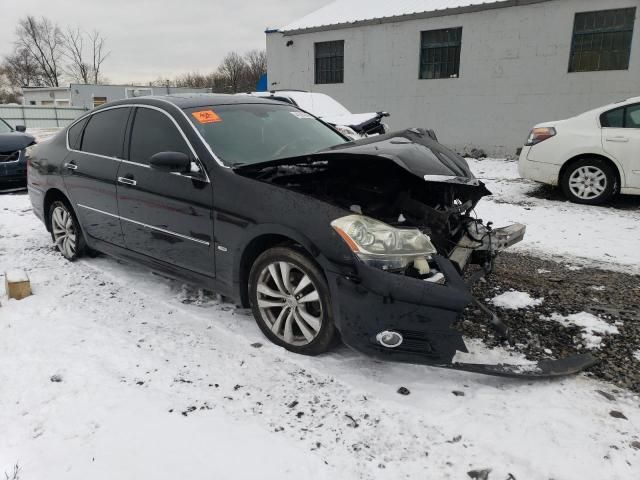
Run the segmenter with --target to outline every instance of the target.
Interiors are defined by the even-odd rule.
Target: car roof
[[[632,97],[630,98],[624,99],[586,111],[571,118],[584,117],[598,116],[603,113],[617,108],[622,108],[628,105],[636,103],[640,103],[640,97]]]
[[[282,103],[266,98],[253,97],[248,95],[244,96],[228,94],[188,93],[180,94],[144,96],[109,102],[99,108],[107,108],[115,105],[138,104],[147,104],[161,107],[169,103],[181,109],[190,108],[195,108],[203,106],[209,106],[235,104],[280,104]]]

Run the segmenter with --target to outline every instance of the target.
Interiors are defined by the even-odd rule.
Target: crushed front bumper
[[[474,255],[485,254],[486,259],[492,259],[501,251],[521,241],[524,237],[526,230],[526,226],[518,223],[506,227],[495,229],[488,228],[482,224],[478,222],[471,228],[469,228],[450,255],[449,258],[457,267],[460,272],[464,271],[467,265]]]
[[[435,283],[404,275],[391,273],[359,263],[355,275],[349,275],[327,272],[328,281],[331,292],[334,318],[345,344],[358,351],[381,360],[423,364],[487,374],[514,377],[549,377],[575,373],[592,365],[596,360],[590,355],[581,355],[559,360],[544,360],[535,365],[493,365],[453,363],[456,352],[468,352],[461,332],[454,328],[454,324],[465,307],[476,301],[471,294],[469,284],[464,280],[457,260],[434,255],[433,260],[446,280],[442,283]],[[475,252],[482,248],[491,256],[522,239],[525,226],[515,225],[504,229],[490,230],[479,245],[480,237],[475,237],[474,250],[463,238],[461,247]],[[384,347],[377,336],[382,332],[396,332],[402,336],[402,343],[393,347]],[[497,316],[484,307],[491,316],[491,323],[501,335],[508,336],[508,332]],[[465,258],[465,266],[471,256],[465,251],[459,258]]]

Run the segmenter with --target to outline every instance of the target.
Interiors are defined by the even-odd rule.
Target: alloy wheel
[[[73,218],[70,212],[64,206],[57,206],[52,210],[51,221],[52,233],[55,245],[62,254],[68,259],[74,258],[77,250],[77,234]]]
[[[604,171],[597,167],[593,166],[582,166],[573,171],[569,179],[569,188],[572,194],[582,200],[592,200],[600,196],[606,191],[607,185],[607,177]]]
[[[309,344],[316,338],[322,327],[323,313],[318,289],[308,274],[292,263],[284,261],[279,261],[268,264],[259,274],[257,285],[257,302],[260,313],[272,333],[289,345],[300,346]]]

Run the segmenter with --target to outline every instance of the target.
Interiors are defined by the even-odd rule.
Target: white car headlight
[[[331,225],[354,253],[367,264],[386,270],[402,269],[417,259],[428,257],[437,252],[429,237],[416,228],[396,228],[377,220],[361,215],[349,215],[332,221]]]
[[[33,151],[37,144],[35,143],[33,143],[33,144],[25,148],[25,157],[29,158],[30,157],[32,156]]]
[[[357,140],[359,139],[363,137],[350,127],[342,125],[335,125],[334,128],[344,135],[353,140]]]

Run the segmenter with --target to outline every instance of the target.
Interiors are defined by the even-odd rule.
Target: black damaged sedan
[[[574,372],[592,363],[589,355],[539,364],[531,368],[452,363],[456,351],[467,351],[461,334],[452,327],[462,310],[474,301],[467,284],[490,272],[497,251],[521,240],[525,229],[520,225],[494,230],[472,216],[474,205],[489,192],[472,174],[464,159],[439,144],[432,133],[417,128],[351,142],[328,125],[297,107],[266,99],[218,95],[193,95],[139,98],[112,103],[93,110],[32,152],[29,168],[29,193],[36,215],[43,221],[59,251],[70,261],[92,251],[103,252],[213,290],[239,304],[251,307],[259,327],[271,341],[296,353],[315,355],[329,350],[339,339],[356,350],[383,359],[435,365],[503,375],[554,375]],[[483,305],[487,320],[506,338],[509,330]],[[463,274],[469,264],[480,265],[466,281]]]

